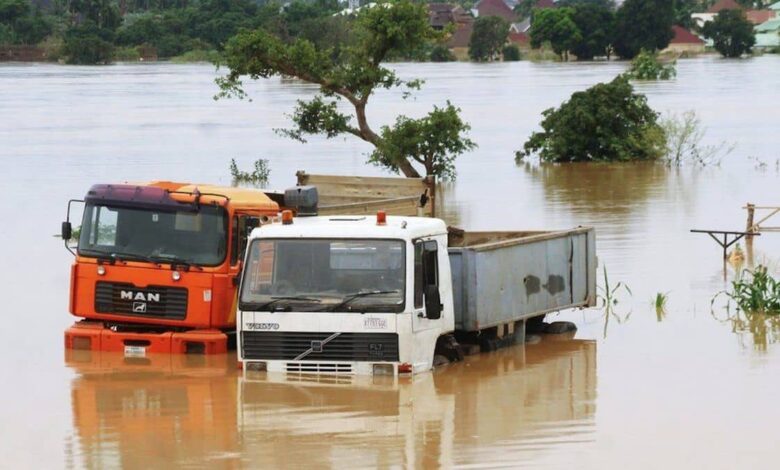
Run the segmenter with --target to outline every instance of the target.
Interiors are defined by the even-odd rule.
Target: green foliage
[[[651,51],[661,50],[667,47],[673,36],[672,26],[675,19],[674,0],[626,0],[618,10],[616,15],[615,36],[613,42],[613,46],[617,54],[624,59],[632,59],[643,49]]]
[[[456,57],[454,55],[446,45],[440,44],[436,44],[431,50],[429,57],[430,62],[448,62],[455,61]]]
[[[299,101],[291,117],[295,127],[280,131],[284,135],[303,141],[306,135],[323,134],[328,137],[351,134],[371,143],[376,149],[369,157],[370,162],[413,177],[420,176],[411,162],[423,162],[427,172],[448,172],[451,167],[444,159],[455,157],[471,144],[462,134],[469,128],[458,119],[451,119],[458,111],[455,107],[437,108],[421,120],[400,116],[392,127],[384,127],[380,136],[369,127],[366,111],[368,100],[377,89],[403,87],[412,90],[420,88],[420,80],[403,81],[391,70],[381,65],[389,58],[413,56],[426,48],[431,41],[441,39],[441,35],[430,27],[426,5],[400,0],[374,7],[361,9],[351,21],[349,42],[339,47],[318,47],[314,42],[300,38],[288,42],[264,29],[240,32],[229,40],[225,48],[225,61],[230,73],[217,80],[221,90],[217,97],[245,96],[240,77],[247,76],[254,79],[288,75],[320,86],[320,94],[309,101]],[[419,141],[405,144],[397,140],[412,128],[424,134]],[[337,104],[345,100],[354,110],[354,114],[345,113]]]
[[[425,118],[413,119],[402,116],[398,117],[393,126],[383,126],[381,133],[381,143],[370,156],[370,161],[376,164],[394,169],[396,165],[387,165],[387,162],[395,162],[404,159],[412,159],[424,166],[427,175],[434,175],[446,180],[454,180],[456,176],[454,161],[457,156],[476,147],[474,143],[465,136],[470,128],[459,116],[460,110],[448,102],[444,108],[435,107]]]
[[[666,318],[667,310],[666,312],[668,297],[668,293],[658,292],[653,299],[653,304],[656,314],[658,323],[662,321]]]
[[[503,46],[506,44],[509,32],[509,24],[505,19],[495,16],[488,16],[484,17],[478,17],[474,22],[473,31],[469,43],[469,56],[472,60],[482,62],[495,60],[498,56]]]
[[[575,42],[569,50],[580,60],[591,60],[597,56],[610,56],[610,46],[615,33],[615,15],[609,2],[580,2],[574,4],[572,20],[581,34],[580,40]]]
[[[522,58],[521,52],[519,48],[516,44],[509,44],[502,49],[502,53],[503,61],[520,61]]]
[[[63,53],[66,58],[66,62],[70,64],[88,65],[105,64],[110,63],[113,57],[114,47],[112,41],[114,33],[109,30],[100,28],[90,20],[86,20],[80,25],[69,29],[66,34],[63,49]]]
[[[88,21],[92,23],[99,29],[104,29],[112,31],[119,27],[122,21],[117,3],[112,0],[68,0],[67,5],[70,13],[82,19],[82,21]]]
[[[643,50],[631,61],[631,65],[627,73],[630,78],[638,80],[667,80],[676,76],[675,63],[667,64],[663,64],[659,61],[657,53]]]
[[[756,41],[753,26],[747,19],[743,11],[727,9],[719,12],[713,21],[707,22],[702,29],[703,34],[708,38],[713,40],[715,49],[724,57],[737,58],[745,54],[749,54]]]
[[[562,7],[564,8],[544,9],[536,10],[530,32],[531,46],[538,49],[543,43],[549,42],[554,52],[564,59],[568,59],[568,52],[583,40],[582,34],[573,19],[574,15],[574,9],[569,7]]]
[[[514,13],[521,19],[525,19],[531,17],[536,4],[538,0],[520,0],[513,8]]]
[[[600,308],[604,311],[604,321],[605,319],[603,334],[606,339],[609,321],[612,317],[619,325],[625,322],[631,317],[631,311],[625,314],[618,313],[617,308],[619,303],[620,293],[624,292],[631,296],[633,295],[630,288],[622,282],[612,285],[610,283],[606,266],[603,267],[603,284],[597,287],[597,299],[601,300],[602,304]]]
[[[236,186],[242,183],[250,183],[250,184],[263,186],[267,184],[270,173],[270,169],[268,164],[268,160],[264,159],[259,159],[254,162],[253,167],[253,171],[249,172],[243,171],[239,169],[235,159],[231,159],[230,168],[229,166],[233,185]]]
[[[693,29],[696,25],[696,24],[691,15],[694,13],[706,11],[706,9],[700,0],[676,0],[674,3],[674,24],[681,26],[687,29]]]
[[[584,91],[576,92],[557,109],[550,108],[543,112],[542,131],[533,133],[524,146],[523,151],[517,151],[517,159],[537,153],[542,160],[553,162],[654,160],[663,156],[666,142],[664,132],[657,122],[658,114],[649,107],[645,96],[635,93],[627,77],[619,76],[609,83],[598,84]]]
[[[142,57],[137,47],[119,47],[114,49],[113,58],[114,60],[124,62],[130,62],[137,61]]]
[[[768,272],[766,266],[758,266],[752,271],[745,270],[745,276],[732,282],[732,286],[731,291],[727,293],[728,297],[734,300],[740,310],[752,314],[757,314],[780,315],[780,280],[774,279]]]
[[[0,0],[0,44],[35,44],[42,40],[52,32],[52,23],[49,18],[44,17],[39,8],[33,8],[28,0]]]

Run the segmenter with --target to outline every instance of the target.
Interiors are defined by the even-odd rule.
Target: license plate
[[[124,357],[146,357],[146,348],[143,346],[125,346],[124,351]]]

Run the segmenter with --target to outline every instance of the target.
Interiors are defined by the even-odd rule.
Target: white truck
[[[507,344],[524,333],[524,321],[558,310],[595,305],[595,233],[592,227],[550,232],[465,232],[448,228],[441,219],[419,217],[355,216],[318,216],[293,218],[291,213],[284,212],[281,223],[268,224],[252,231],[243,268],[237,326],[239,358],[245,369],[292,373],[391,375],[429,371],[437,354],[455,360],[463,351],[458,342],[483,342],[492,338]]]

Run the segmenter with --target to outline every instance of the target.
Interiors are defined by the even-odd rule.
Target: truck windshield
[[[351,239],[300,239],[296,240],[256,239],[251,243],[248,253],[240,300],[242,310],[287,310],[361,312],[403,312],[405,293],[405,253],[404,244],[401,240]]]
[[[226,248],[227,219],[223,208],[215,206],[202,206],[197,212],[175,211],[165,211],[86,204],[79,238],[78,251],[80,256],[104,256],[133,261],[145,261],[183,263],[195,265],[214,266],[221,264],[225,260]]]

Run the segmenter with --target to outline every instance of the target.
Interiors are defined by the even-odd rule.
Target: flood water
[[[109,354],[65,354],[62,333],[74,320],[67,311],[70,256],[56,237],[69,198],[81,198],[91,183],[167,179],[228,184],[231,157],[248,169],[257,157],[270,160],[272,188],[293,186],[295,171],[365,175],[382,174],[364,163],[368,147],[353,139],[311,139],[305,146],[277,136],[296,100],[312,94],[312,86],[275,80],[249,84],[252,101],[214,101],[213,66],[159,64],[94,67],[0,64],[0,218],[4,221],[0,276],[4,322],[0,332],[0,468],[199,467],[253,468],[298,466],[325,467],[777,468],[780,412],[776,399],[780,384],[780,325],[768,321],[751,324],[728,319],[720,298],[711,309],[711,298],[727,287],[720,249],[707,235],[689,233],[692,228],[742,230],[746,223],[745,203],[780,205],[780,56],[766,56],[739,61],[704,58],[680,61],[676,80],[637,84],[654,108],[665,113],[695,110],[708,128],[706,142],[736,145],[719,167],[670,169],[658,164],[590,165],[515,164],[513,154],[536,127],[542,110],[557,105],[572,93],[622,72],[624,64],[398,64],[401,76],[426,78],[427,84],[415,99],[400,102],[395,94],[377,93],[369,107],[375,128],[401,114],[418,115],[448,99],[461,108],[479,148],[458,160],[458,180],[445,190],[446,219],[467,229],[549,229],[591,224],[597,228],[600,277],[606,268],[611,285],[628,284],[612,314],[598,308],[554,315],[579,325],[575,337],[545,337],[540,342],[476,356],[431,373],[403,379],[244,377],[236,369],[234,356],[206,358],[154,357],[140,364]],[[780,269],[780,234],[767,233],[755,239],[752,261]],[[657,312],[650,302],[657,292],[669,294],[665,312]],[[728,265],[725,275],[731,281],[739,269]]]

